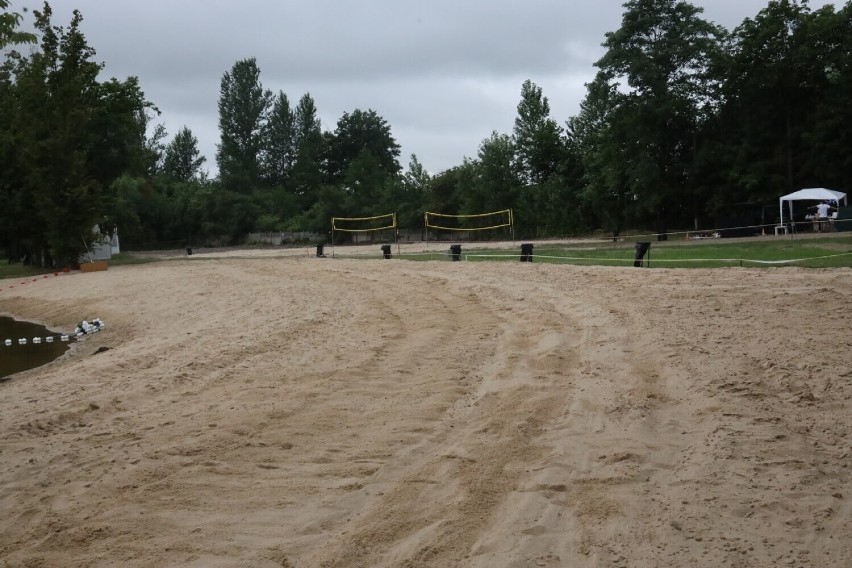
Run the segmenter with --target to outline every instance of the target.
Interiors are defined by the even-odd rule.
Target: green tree
[[[339,182],[347,176],[350,165],[365,151],[370,153],[377,161],[382,170],[392,177],[397,175],[402,171],[398,161],[400,146],[393,137],[388,123],[373,110],[362,111],[357,109],[351,113],[345,113],[338,121],[336,129],[328,142],[327,171],[332,184]]]
[[[122,247],[126,249],[136,249],[158,247],[174,238],[169,230],[174,224],[174,209],[167,193],[162,188],[162,184],[158,187],[149,179],[128,175],[117,178],[111,185],[110,189],[114,197],[111,217],[114,223],[120,228]]]
[[[337,215],[344,216],[368,216],[389,213],[393,211],[379,210],[382,204],[386,184],[395,181],[384,169],[375,155],[365,148],[348,164],[345,177],[339,185],[348,196],[346,209],[338,211]]]
[[[520,102],[517,107],[518,115],[514,121],[513,140],[517,154],[519,171],[525,183],[532,185],[540,183],[558,174],[565,158],[565,150],[561,127],[550,116],[549,100],[544,96],[540,87],[528,80],[522,86]]]
[[[836,14],[832,5],[812,13],[807,4],[783,0],[773,0],[753,18],[748,18],[733,31],[730,58],[724,92],[726,103],[721,111],[719,131],[726,136],[724,170],[730,172],[725,186],[715,196],[713,209],[723,209],[727,204],[737,201],[771,202],[780,195],[799,188],[850,180],[850,176],[835,176],[849,160],[851,118],[848,91],[850,84],[850,4]],[[720,164],[711,162],[711,168],[718,169]]]
[[[314,190],[315,197],[309,208],[300,218],[299,225],[304,230],[330,235],[330,219],[334,216],[340,216],[341,212],[351,210],[348,204],[350,197],[341,186],[336,185],[322,184]]]
[[[228,237],[230,243],[235,244],[247,234],[254,229],[260,213],[257,201],[248,195],[219,188],[211,192],[210,197],[205,204],[207,208],[204,214],[208,224],[208,230],[211,234],[223,237]]]
[[[143,176],[148,175],[155,170],[160,157],[157,137],[161,131],[156,127],[153,138],[149,140],[146,135],[148,120],[148,110],[158,111],[145,98],[137,77],[130,77],[123,81],[112,78],[94,85],[94,94],[100,106],[99,112],[92,113],[89,117],[88,128],[91,132],[88,169],[90,174],[107,187],[112,180],[126,173]]]
[[[423,226],[423,213],[432,179],[432,177],[419,161],[416,155],[412,154],[406,171],[398,183],[393,184],[397,191],[392,209],[397,212],[397,219],[400,227],[410,229]]]
[[[37,39],[36,35],[32,33],[19,31],[18,29],[23,16],[16,12],[9,11],[11,4],[8,0],[0,0],[0,50],[4,49],[8,46],[16,44],[29,43],[35,43]]]
[[[626,3],[621,28],[606,34],[606,54],[595,64],[601,71],[601,80],[617,85],[625,82],[626,96],[618,98],[619,110],[609,113],[607,120],[620,122],[610,125],[619,138],[625,171],[623,176],[637,202],[638,211],[655,220],[657,231],[664,232],[668,223],[684,221],[689,215],[686,173],[693,163],[694,134],[703,111],[713,107],[718,82],[711,73],[718,58],[724,30],[699,17],[703,10],[683,1],[667,0],[631,0]]]
[[[18,53],[11,53],[0,67],[0,247],[4,248],[8,259],[18,261],[31,249],[30,237],[33,232],[32,227],[38,223],[31,193],[24,191],[25,170],[22,166],[20,155],[22,149],[19,136],[15,130],[19,121],[16,115],[20,94],[17,87],[15,76],[21,64]]]
[[[172,230],[168,237],[168,241],[184,241],[180,244],[191,245],[206,237],[216,237],[220,235],[206,235],[204,231],[204,214],[206,202],[214,197],[209,181],[195,178],[188,181],[174,181],[171,190],[170,205],[173,222]]]
[[[257,219],[256,230],[267,232],[295,230],[300,230],[297,220],[301,212],[296,196],[284,187],[278,186],[255,194],[255,200],[263,213]]]
[[[459,214],[462,210],[462,200],[465,194],[474,183],[477,165],[471,160],[466,157],[462,164],[436,174],[431,180],[425,200],[425,209],[430,212],[453,215]]]
[[[3,172],[0,184],[13,199],[16,216],[27,216],[27,226],[6,243],[7,248],[20,252],[26,248],[36,263],[48,264],[52,259],[62,263],[74,263],[88,240],[93,239],[92,226],[105,221],[110,212],[112,197],[108,190],[114,180],[125,172],[143,172],[145,161],[139,133],[138,114],[148,106],[136,80],[97,82],[102,65],[91,60],[95,53],[86,41],[81,29],[82,15],[75,10],[68,28],[51,25],[51,8],[46,2],[42,11],[34,11],[36,28],[41,36],[40,49],[28,58],[13,55],[4,67],[11,75],[7,87],[13,89],[15,104],[4,109],[8,128],[4,140],[13,142],[12,151],[3,158],[17,165]]]
[[[289,181],[292,169],[296,159],[296,128],[294,111],[290,107],[288,98],[284,93],[279,91],[273,102],[265,133],[265,141],[262,153],[263,176],[267,184],[272,187],[283,186]]]
[[[226,190],[248,194],[258,187],[260,179],[260,154],[263,147],[265,127],[272,99],[271,91],[263,89],[260,79],[260,70],[254,57],[235,62],[230,72],[225,73],[220,83],[219,114],[220,142],[217,149],[217,160],[220,180]]]
[[[745,188],[746,192],[759,200],[791,191],[795,184],[795,156],[805,117],[797,117],[797,110],[809,114],[803,105],[809,102],[805,92],[809,87],[803,76],[806,71],[795,64],[794,56],[797,31],[808,11],[807,5],[782,0],[781,2],[772,1],[752,19],[746,19],[733,33],[733,49],[724,90],[729,103],[724,110],[726,122],[734,129],[732,139],[740,154],[732,164],[735,189]]]
[[[188,127],[184,126],[174,137],[165,148],[162,171],[164,175],[175,180],[185,182],[203,179],[204,175],[201,168],[206,160],[200,153],[197,146],[198,142],[196,138]]]
[[[579,158],[583,179],[583,200],[591,210],[593,216],[589,224],[593,226],[602,226],[617,236],[625,227],[632,216],[632,206],[636,199],[628,183],[625,164],[629,157],[624,150],[625,144],[615,127],[623,122],[615,116],[625,108],[622,103],[625,96],[606,77],[599,73],[595,79],[587,85],[587,95],[581,103],[580,113],[568,121],[568,147]]]
[[[805,166],[817,186],[844,188],[847,192],[852,186],[852,99],[849,95],[852,90],[852,2],[848,2],[835,14],[833,6],[827,5],[815,12],[813,17],[808,23],[806,32],[813,45],[822,47],[824,81],[820,97],[814,108],[808,131],[803,134],[804,147],[808,150]]]
[[[160,170],[164,156],[166,147],[163,141],[167,137],[168,133],[163,123],[152,124],[154,116],[159,115],[159,110],[151,105],[147,105],[146,107],[137,111],[136,116],[138,132],[138,136],[142,141],[142,146],[144,149],[144,158],[146,174],[149,177],[156,175]]]
[[[367,216],[391,213],[381,208],[388,207],[401,169],[397,160],[400,151],[387,122],[372,110],[364,111],[356,110],[351,113],[345,113],[338,121],[335,131],[324,135],[326,179],[329,184],[339,186],[347,198],[336,206],[335,216]]]
[[[295,139],[295,162],[292,167],[289,186],[298,199],[301,207],[305,210],[309,209],[314,202],[323,180],[323,175],[321,167],[324,151],[324,140],[320,121],[314,101],[308,92],[300,98],[294,113]]]
[[[550,106],[540,87],[528,80],[523,84],[513,134],[518,172],[523,184],[523,190],[518,200],[516,216],[523,225],[529,236],[548,236],[554,234],[565,234],[579,229],[581,217],[575,214],[579,206],[579,184],[577,179],[569,179],[569,156],[563,129],[550,116]]]
[[[475,162],[475,179],[471,187],[467,189],[462,197],[462,212],[469,214],[475,214],[517,207],[521,188],[521,182],[515,159],[515,147],[511,137],[494,131],[489,138],[482,141],[478,153],[478,158]]]

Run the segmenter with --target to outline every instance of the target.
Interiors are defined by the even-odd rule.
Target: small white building
[[[116,229],[111,235],[104,235],[97,224],[93,229],[93,235],[98,236],[91,243],[87,243],[88,247],[88,251],[82,254],[79,260],[81,262],[89,262],[103,260],[110,260],[114,254],[120,253],[120,246],[118,233]]]

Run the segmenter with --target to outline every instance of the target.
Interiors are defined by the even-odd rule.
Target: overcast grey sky
[[[587,83],[593,76],[605,33],[621,26],[622,1],[605,0],[301,0],[53,0],[54,24],[66,26],[75,7],[82,12],[84,35],[106,67],[104,78],[138,76],[146,97],[163,112],[155,121],[164,123],[171,137],[186,124],[199,140],[199,149],[207,158],[206,169],[216,174],[215,153],[219,138],[217,104],[221,77],[237,60],[256,57],[264,88],[286,93],[293,106],[304,93],[312,94],[324,129],[332,131],[343,112],[372,108],[387,121],[402,150],[400,161],[405,168],[412,153],[433,174],[462,163],[464,156],[476,157],[480,142],[494,131],[511,134],[522,83],[528,79],[541,87],[551,106],[552,117],[562,124],[578,111]],[[704,18],[731,29],[766,6],[768,0],[707,0],[692,2],[704,9]],[[41,7],[40,1],[12,0],[12,10]],[[813,10],[827,2],[812,1]]]

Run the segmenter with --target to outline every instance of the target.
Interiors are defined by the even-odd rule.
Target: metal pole
[[[428,230],[429,229],[428,224],[428,212],[424,212],[424,229],[425,233],[424,246],[424,253],[428,251],[429,237]]]

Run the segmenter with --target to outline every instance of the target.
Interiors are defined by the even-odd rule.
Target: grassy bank
[[[22,265],[21,263],[9,264],[7,259],[0,259],[0,279],[13,278],[24,278],[54,273],[53,269]],[[117,266],[138,264],[142,264],[155,261],[157,259],[137,257],[130,253],[120,253],[112,257],[108,262],[110,266]]]
[[[795,266],[809,268],[852,267],[852,234],[819,238],[797,239],[780,238],[776,239],[726,242],[719,239],[695,241],[676,241],[652,242],[649,254],[644,259],[651,267],[686,268],[748,267],[766,267]],[[589,265],[633,266],[635,248],[633,242],[606,243],[600,242],[568,245],[552,244],[534,245],[534,262]],[[462,246],[462,259],[468,261],[493,261],[518,262],[520,243],[511,248],[490,249],[468,244]],[[449,260],[449,255],[445,252],[393,255],[397,258],[412,260]]]

